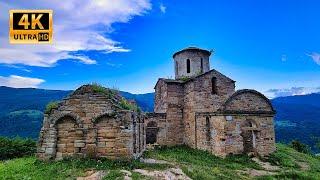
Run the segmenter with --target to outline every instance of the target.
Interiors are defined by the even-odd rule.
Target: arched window
[[[190,59],[187,59],[187,73],[190,73]]]
[[[201,58],[201,73],[203,73],[203,58]]]
[[[217,81],[216,77],[212,77],[211,81],[212,89],[212,94],[217,94]]]
[[[209,117],[206,117],[206,126],[205,124],[206,128],[206,139],[209,143],[210,142],[211,136],[210,122]]]

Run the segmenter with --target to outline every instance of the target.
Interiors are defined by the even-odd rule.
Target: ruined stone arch
[[[253,118],[246,118],[246,120],[242,122],[241,127],[247,127],[254,128],[258,128],[259,125],[258,124]]]
[[[76,116],[68,115],[62,115],[64,116],[60,117],[54,121],[54,126],[56,130],[56,154],[55,158],[57,159],[61,159],[68,156],[73,156],[74,154],[79,152],[79,148],[75,148],[75,141],[81,139],[76,132],[79,127],[80,122],[79,124],[77,121]]]
[[[57,123],[62,120],[66,117],[69,117],[75,120],[75,124],[76,123],[78,127],[83,127],[83,124],[79,116],[75,114],[71,113],[60,113],[56,115],[54,115],[52,116],[50,121],[53,126],[56,127]]]
[[[115,118],[113,119],[117,118],[115,114],[116,113],[110,112],[104,112],[102,113],[101,113],[93,118],[91,122],[94,124],[98,123],[98,121],[102,119],[104,117]]]
[[[237,91],[231,96],[227,99],[223,106],[223,111],[227,113],[249,114],[258,114],[263,113],[272,114],[276,113],[269,99],[266,97],[261,93],[257,91],[249,89],[242,89],[244,90],[239,90]]]

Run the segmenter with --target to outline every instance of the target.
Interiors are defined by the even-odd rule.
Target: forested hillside
[[[61,99],[71,93],[73,91],[48,90],[29,88],[15,89],[17,88],[0,87],[0,136],[17,136],[37,138],[41,125],[45,106],[48,102]],[[275,119],[276,129],[276,140],[279,142],[283,142],[287,143],[294,139],[297,139],[304,143],[309,144],[314,151],[318,150],[315,147],[316,138],[320,137],[320,94],[310,94],[308,95],[281,97],[273,99],[272,102],[277,112]],[[133,94],[126,92],[120,92],[122,96],[128,99],[134,99],[143,111],[153,111],[154,93],[140,94]]]

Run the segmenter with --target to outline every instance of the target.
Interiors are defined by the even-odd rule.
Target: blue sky
[[[103,85],[134,93],[143,93],[152,92],[158,77],[174,77],[172,55],[176,51],[189,46],[195,46],[216,51],[211,58],[211,67],[237,81],[236,89],[251,88],[259,90],[270,97],[280,95],[302,94],[320,91],[320,24],[319,1],[286,1],[282,0],[256,1],[242,1],[230,0],[224,1],[194,0],[190,1],[174,0],[150,1],[145,0],[129,1],[124,0],[118,1],[102,0],[95,4],[88,2],[79,4],[75,7],[71,4],[79,2],[74,0],[69,2],[68,6],[61,3],[50,3],[44,4],[37,0],[32,0],[30,4],[19,0],[14,2],[2,1],[0,5],[8,9],[15,8],[42,8],[54,10],[54,36],[56,43],[50,46],[28,45],[30,46],[8,45],[7,30],[1,30],[0,35],[0,65],[0,85],[4,85],[16,87],[36,87],[50,89],[73,89],[84,83],[97,82]],[[8,11],[0,13],[0,22],[7,22]],[[76,8],[80,8],[84,14],[88,9],[88,17],[84,16],[80,13],[75,13]],[[95,12],[89,10],[94,6]]]

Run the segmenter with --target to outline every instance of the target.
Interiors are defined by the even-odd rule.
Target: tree
[[[297,151],[302,153],[309,154],[311,153],[311,150],[309,146],[305,144],[304,144],[297,140],[293,140],[289,145],[289,146]]]

